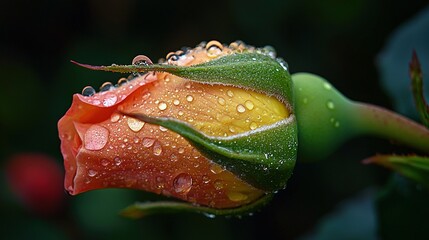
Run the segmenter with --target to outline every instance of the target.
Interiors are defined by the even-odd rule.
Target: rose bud
[[[387,138],[429,154],[429,130],[423,126],[393,112],[373,105],[352,101],[344,96],[323,78],[312,74],[300,73],[290,76],[286,63],[281,59],[276,58],[272,48],[255,48],[236,41],[226,47],[215,40],[192,49],[187,49],[168,54],[166,60],[154,65],[146,56],[137,56],[130,65],[95,66],[73,62],[78,65],[94,70],[133,73],[128,79],[120,79],[118,84],[104,83],[97,94],[92,87],[85,87],[81,94],[74,94],[72,106],[58,124],[66,171],[65,186],[71,195],[95,189],[115,187],[139,189],[177,198],[191,203],[166,202],[138,203],[126,209],[125,214],[133,218],[157,212],[174,211],[190,211],[221,215],[248,212],[267,203],[273,193],[285,187],[294,167],[299,143],[299,158],[304,161],[324,159],[343,143],[351,138],[366,134]]]
[[[130,65],[101,67],[79,64],[91,69],[134,73],[127,79],[120,79],[118,84],[104,83],[97,94],[92,87],[86,87],[81,94],[74,94],[72,106],[58,124],[59,133],[66,172],[65,187],[72,195],[95,189],[108,188],[129,188],[143,190],[174,197],[210,209],[247,209],[251,206],[260,204],[272,193],[285,187],[294,167],[297,151],[297,133],[292,98],[291,78],[283,61],[275,58],[272,48],[259,49],[236,42],[226,47],[215,40],[195,48],[168,54],[167,60],[154,65],[146,56],[137,56]]]

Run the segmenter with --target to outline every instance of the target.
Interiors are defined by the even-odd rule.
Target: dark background
[[[352,198],[363,190],[377,191],[389,180],[389,171],[378,167],[362,165],[361,160],[376,153],[393,152],[394,148],[386,141],[370,138],[362,138],[351,141],[323,162],[310,164],[299,162],[287,188],[277,194],[272,203],[251,217],[235,218],[218,217],[214,219],[192,214],[162,215],[135,221],[124,219],[117,215],[120,209],[138,200],[155,199],[154,195],[130,190],[105,190],[86,193],[73,197],[64,195],[64,206],[54,214],[47,216],[32,212],[10,190],[7,174],[3,171],[12,155],[24,152],[40,152],[53,157],[60,166],[62,161],[56,123],[70,106],[72,94],[80,91],[85,85],[92,85],[96,88],[106,81],[116,82],[120,75],[109,73],[93,72],[71,65],[69,59],[95,64],[130,63],[135,55],[145,54],[155,61],[184,46],[193,47],[202,41],[217,40],[224,43],[241,40],[248,44],[260,47],[271,44],[276,50],[278,55],[287,61],[292,73],[303,71],[316,73],[326,78],[349,98],[391,108],[391,101],[380,85],[376,62],[377,56],[395,29],[428,5],[427,1],[356,0],[298,1],[266,0],[261,2],[245,0],[203,2],[199,1],[116,1],[112,0],[72,1],[47,1],[1,0],[0,15],[0,68],[1,72],[0,115],[1,138],[0,143],[0,164],[2,171],[0,234],[8,239],[129,239],[273,239],[278,235],[282,239],[295,239],[314,232],[320,222],[345,199]],[[362,223],[352,222],[346,227],[353,228]]]

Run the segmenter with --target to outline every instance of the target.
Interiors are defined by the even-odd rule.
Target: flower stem
[[[392,140],[403,144],[421,151],[429,155],[429,130],[422,125],[415,122],[394,112],[388,110],[374,105],[363,103],[354,103],[355,112],[353,110],[355,116],[351,119],[359,130],[360,134],[368,134]]]

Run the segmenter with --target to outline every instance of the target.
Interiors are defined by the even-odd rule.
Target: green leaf
[[[206,157],[224,167],[253,186],[266,191],[275,191],[284,188],[287,181],[290,177],[295,164],[297,148],[296,133],[296,123],[293,115],[286,119],[273,124],[240,134],[228,137],[214,137],[208,136],[196,130],[186,123],[174,119],[161,117],[151,117],[143,114],[135,113],[122,113],[148,123],[159,125],[169,129],[179,134],[186,139]]]
[[[165,201],[149,202],[141,203],[136,203],[124,209],[121,214],[124,216],[135,219],[145,217],[153,214],[168,213],[179,213],[183,212],[200,213],[205,215],[209,217],[220,216],[240,216],[244,214],[251,214],[255,211],[264,206],[272,200],[273,194],[267,194],[259,199],[247,205],[242,206],[237,208],[223,209],[218,209],[200,206],[188,203],[183,202]]]
[[[78,65],[89,69],[96,70],[126,73],[138,72],[155,71],[167,72],[177,76],[204,83],[229,85],[246,88],[277,96],[287,103],[291,105],[292,95],[292,81],[289,73],[278,61],[267,55],[259,53],[247,52],[243,53],[237,53],[228,55],[200,64],[188,66],[181,66],[162,64],[140,65],[123,65],[101,66],[95,66],[73,62]]]
[[[385,155],[378,155],[364,160],[364,163],[375,163],[396,171],[404,176],[409,178],[429,188],[429,157],[415,156],[407,156]]]
[[[423,91],[423,81],[422,72],[419,60],[418,59],[417,54],[414,50],[412,57],[412,59],[409,66],[410,70],[410,76],[412,84],[412,89],[415,103],[418,111],[420,115],[421,120],[426,127],[429,127],[429,107],[426,102],[425,99]]]

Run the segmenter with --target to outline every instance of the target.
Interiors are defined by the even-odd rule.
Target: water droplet
[[[327,108],[333,110],[335,108],[335,104],[331,101],[329,100],[326,104]]]
[[[167,54],[166,58],[168,63],[174,62],[179,60],[179,56],[173,52],[171,52]]]
[[[250,129],[253,130],[257,128],[258,127],[257,123],[253,122],[250,124]]]
[[[263,53],[269,56],[274,59],[275,58],[277,54],[276,53],[276,49],[275,51],[274,47],[270,46],[266,46],[262,49],[263,51]]]
[[[173,104],[177,106],[178,105],[180,104],[180,101],[176,99],[173,101]]]
[[[155,142],[153,148],[153,154],[157,156],[161,155],[162,151],[162,147],[160,143],[159,142]]]
[[[184,88],[190,89],[191,87],[191,82],[187,81],[189,82],[186,82],[184,86],[186,87]]]
[[[98,172],[94,170],[90,169],[89,171],[88,169],[88,175],[89,177],[93,177],[97,175]]]
[[[192,182],[193,182],[192,178],[189,174],[183,173],[181,173],[175,177],[173,181],[173,186],[176,193],[186,194],[187,193],[191,190],[192,186]]]
[[[229,131],[232,133],[236,132],[236,130],[234,126],[229,126]]]
[[[167,104],[165,102],[161,102],[158,104],[158,108],[162,111],[166,109],[167,109]]]
[[[150,138],[144,138],[142,142],[143,146],[147,148],[151,147],[153,145],[155,141],[154,139]]]
[[[128,126],[132,131],[137,132],[141,130],[145,124],[145,122],[139,120],[134,118],[129,117],[128,116],[127,121]]]
[[[323,86],[326,90],[328,90],[332,89],[332,88],[331,84],[330,84],[326,82],[325,83],[324,81]]]
[[[183,148],[179,148],[178,151],[181,155],[182,154],[185,152],[185,149]]]
[[[164,178],[162,176],[158,176],[157,178],[156,176],[156,187],[157,189],[161,189],[164,188]]]
[[[105,167],[108,165],[109,165],[109,160],[105,159],[101,159],[101,165]]]
[[[248,197],[248,196],[244,194],[239,192],[232,191],[227,193],[228,198],[232,201],[237,202],[246,200]]]
[[[91,86],[87,86],[83,88],[82,93],[83,96],[91,96],[95,94],[96,93],[95,89]]]
[[[278,58],[276,59],[279,64],[281,65],[284,70],[288,71],[288,64],[285,60],[281,58]]]
[[[121,86],[127,83],[128,82],[127,78],[120,78],[117,83],[118,86]]]
[[[186,99],[188,102],[192,102],[194,99],[192,95],[188,95],[187,94]]]
[[[246,102],[245,100],[245,105],[248,110],[252,110],[254,107],[254,105],[252,101],[248,100]]]
[[[224,171],[224,170],[220,165],[216,164],[212,164],[210,167],[210,171],[215,174],[218,174]]]
[[[233,97],[234,95],[234,94],[230,89],[229,91],[228,89],[227,94],[229,97]]]
[[[101,85],[100,90],[101,92],[108,91],[114,88],[113,84],[110,82],[106,82]]]
[[[110,95],[106,95],[104,99],[102,100],[103,106],[108,107],[113,106],[117,101],[117,96],[114,94],[108,94]]]
[[[164,132],[168,130],[168,129],[162,126],[159,126],[160,131]]]
[[[136,144],[140,142],[140,139],[137,137],[136,136],[133,140],[134,143]]]
[[[121,166],[122,161],[120,157],[118,157],[118,156],[114,158],[115,165],[119,166],[120,164]]]
[[[217,100],[220,105],[225,105],[225,99],[221,97],[219,97],[218,100]]]
[[[334,123],[334,125],[336,128],[340,127],[340,123],[341,122],[337,121]]]
[[[239,104],[239,106],[238,104],[236,108],[237,112],[242,113],[243,113],[247,110],[246,109],[242,104]]]
[[[222,45],[220,42],[214,40],[207,43],[206,48],[207,52],[207,56],[212,58],[217,56],[222,53],[223,46]]]
[[[221,190],[224,186],[223,182],[221,182],[223,181],[218,179],[214,181],[213,185],[216,190]]]
[[[111,122],[117,122],[120,118],[120,114],[116,113],[115,113],[111,115],[111,120],[110,118]]]
[[[170,156],[170,160],[173,162],[175,162],[179,159],[178,158],[175,154],[171,154]]]
[[[203,175],[202,178],[203,183],[207,184],[208,183],[209,183],[211,179],[209,179],[211,178],[206,175]]]
[[[84,147],[88,150],[99,150],[101,149],[107,144],[109,133],[108,129],[98,125],[92,125],[86,132],[84,136]]]
[[[143,65],[145,66],[153,64],[153,61],[152,63],[151,59],[144,55],[139,55],[137,56],[132,60],[132,64],[135,65]]]
[[[180,110],[178,113],[179,116],[181,116],[185,113],[184,112]]]

